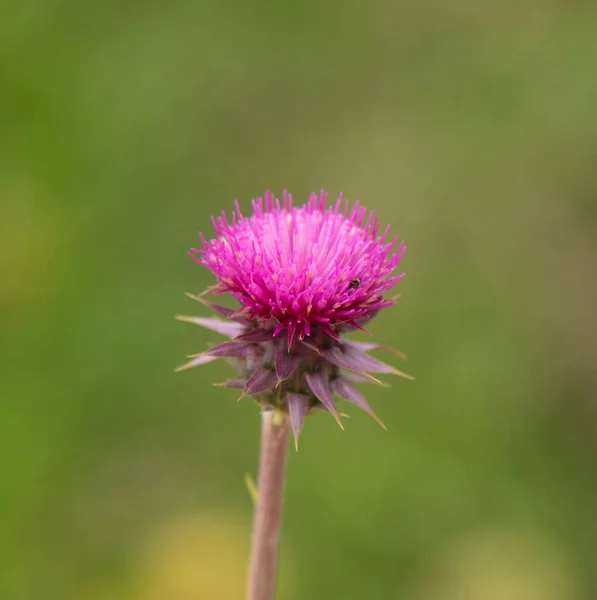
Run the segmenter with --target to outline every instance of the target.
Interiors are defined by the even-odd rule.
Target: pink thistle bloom
[[[253,215],[245,218],[237,201],[231,219],[224,212],[212,221],[217,237],[208,241],[200,234],[204,248],[191,250],[189,254],[197,263],[210,269],[219,282],[208,290],[214,295],[230,293],[242,306],[236,311],[196,298],[230,320],[179,317],[228,335],[232,340],[196,357],[183,368],[206,363],[221,357],[242,359],[241,378],[234,387],[243,387],[243,395],[256,395],[265,406],[283,408],[288,410],[296,436],[307,412],[315,407],[328,409],[339,420],[333,395],[344,398],[373,414],[367,403],[352,385],[356,380],[373,379],[367,372],[401,373],[365,353],[380,346],[339,340],[342,332],[359,329],[382,309],[394,305],[396,300],[383,297],[405,274],[394,274],[405,251],[405,244],[396,237],[388,241],[389,226],[380,235],[377,217],[357,202],[351,207],[339,197],[333,205],[327,206],[327,195],[323,191],[318,195],[312,194],[306,204],[293,208],[291,195],[283,192],[282,202],[269,193],[253,202]]]
[[[193,249],[190,254],[193,259],[213,272],[219,281],[213,293],[231,293],[245,308],[241,313],[260,321],[274,320],[279,322],[272,335],[287,332],[289,348],[295,335],[301,340],[310,336],[312,327],[319,327],[333,337],[337,337],[336,328],[343,323],[358,327],[358,320],[395,303],[382,298],[405,274],[389,277],[398,265],[405,249],[403,242],[392,255],[399,238],[386,242],[389,227],[378,237],[379,224],[375,215],[356,203],[349,212],[349,204],[339,196],[334,206],[326,207],[327,194],[321,192],[318,198],[314,193],[303,207],[293,207],[291,194],[284,193],[282,204],[269,193],[253,202],[254,215],[248,218],[243,216],[237,201],[231,224],[225,213],[212,221],[218,237],[207,242],[201,235],[204,250]]]

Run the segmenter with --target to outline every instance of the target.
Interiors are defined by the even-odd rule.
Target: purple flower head
[[[220,281],[212,291],[216,293],[230,293],[245,307],[242,312],[252,319],[278,322],[273,335],[286,331],[289,349],[295,335],[301,340],[310,336],[313,327],[319,327],[334,338],[338,326],[344,324],[359,328],[359,320],[366,320],[382,308],[393,305],[393,301],[382,298],[405,274],[390,277],[406,249],[402,242],[392,255],[399,238],[386,242],[389,227],[378,237],[379,223],[374,213],[355,203],[349,213],[349,203],[339,196],[334,206],[326,207],[327,193],[312,194],[308,202],[299,208],[293,207],[291,195],[284,192],[282,204],[268,192],[264,199],[253,200],[254,215],[244,218],[237,201],[231,224],[225,213],[212,221],[218,237],[209,241],[201,236],[204,250],[193,249],[190,255],[200,264],[210,269]]]
[[[405,251],[404,243],[395,238],[387,241],[389,226],[379,235],[379,224],[375,215],[357,202],[351,207],[339,197],[333,206],[327,206],[327,195],[323,191],[318,195],[312,194],[304,206],[292,207],[292,196],[284,191],[282,203],[268,192],[253,202],[254,215],[244,217],[238,203],[230,221],[225,213],[212,220],[217,237],[208,241],[201,235],[203,249],[192,249],[189,254],[196,262],[212,271],[219,282],[208,290],[214,295],[230,293],[242,306],[236,311],[207,301],[201,296],[195,298],[225,317],[227,321],[196,317],[178,317],[219,332],[233,339],[199,355],[181,368],[202,364],[224,357],[237,360],[240,377],[225,384],[243,389],[243,396],[254,396],[265,408],[279,408],[287,411],[297,437],[306,414],[316,407],[328,410],[339,420],[334,395],[345,399],[373,414],[363,396],[353,387],[353,383],[375,380],[369,373],[402,373],[366,354],[381,346],[340,340],[340,333],[360,328],[381,310],[396,303],[383,297],[405,274],[393,275]]]

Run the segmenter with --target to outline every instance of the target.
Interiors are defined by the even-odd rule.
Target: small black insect
[[[359,288],[360,284],[360,279],[358,278],[351,280],[348,286],[347,290],[350,292]]]

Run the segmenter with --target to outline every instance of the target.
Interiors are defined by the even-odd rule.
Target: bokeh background
[[[229,600],[243,598],[252,506],[242,476],[256,471],[259,421],[255,405],[211,384],[232,373],[224,363],[175,374],[172,369],[218,337],[173,319],[174,313],[207,314],[182,292],[201,292],[213,279],[185,255],[200,230],[210,232],[210,215],[271,190],[290,189],[296,201],[321,188],[366,203],[407,242],[400,302],[370,325],[376,340],[396,346],[409,356],[400,367],[417,378],[366,391],[389,433],[355,409],[344,433],[324,413],[308,420],[299,452],[290,454],[279,599],[532,600],[590,600],[597,597],[597,258],[597,4],[588,0],[364,2],[243,2],[36,0],[3,4],[0,22],[0,400],[0,599],[5,600]]]

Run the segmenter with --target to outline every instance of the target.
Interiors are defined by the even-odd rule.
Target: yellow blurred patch
[[[237,600],[244,597],[250,538],[250,524],[228,516],[188,515],[167,523],[151,532],[142,550],[134,583],[129,600]],[[284,591],[290,589],[288,580],[289,564],[287,554],[282,552],[279,598],[286,598]]]
[[[475,532],[447,546],[434,558],[410,597],[416,600],[576,600],[582,597],[579,580],[565,553],[550,540],[537,533],[495,529]]]
[[[119,590],[117,584],[112,584],[108,582],[93,582],[88,584],[72,596],[72,600],[129,600],[128,596],[121,590]]]

